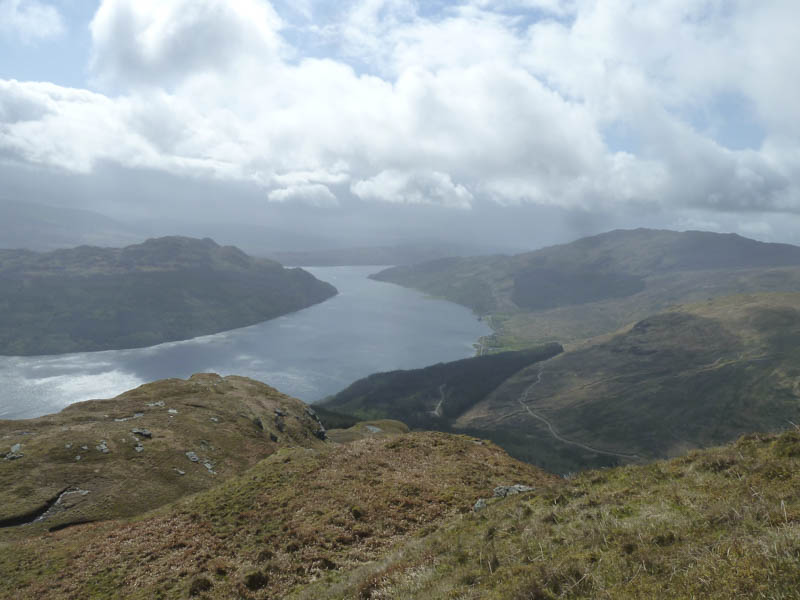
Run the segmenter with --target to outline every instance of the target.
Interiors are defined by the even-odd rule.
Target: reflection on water
[[[490,331],[465,308],[396,286],[367,279],[367,275],[379,269],[372,267],[327,267],[307,269],[318,277],[335,285],[341,291],[338,296],[319,305],[254,326],[180,342],[172,342],[148,348],[40,357],[0,357],[0,418],[25,418],[54,412],[73,402],[95,398],[108,398],[146,382],[168,377],[186,377],[197,372],[245,375],[265,382],[284,392],[310,402],[317,401],[345,387],[355,380],[374,372],[416,367],[470,356],[473,352],[472,343]]]

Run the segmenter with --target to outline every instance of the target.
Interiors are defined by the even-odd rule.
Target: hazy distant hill
[[[273,261],[252,258],[233,247],[220,247],[213,240],[170,237],[149,240],[142,244],[116,249],[85,246],[42,254],[21,250],[0,250],[0,353],[15,355],[43,354],[146,346],[168,341],[189,338],[253,324],[318,303],[336,294],[335,288],[300,269],[286,269]]]
[[[25,248],[30,250],[45,251],[85,244],[96,245],[123,245],[135,242],[145,236],[138,235],[134,228],[103,215],[91,211],[49,206],[28,202],[17,202],[0,199],[0,248],[5,249]]]
[[[588,467],[672,456],[690,449],[728,442],[745,432],[783,429],[800,418],[800,293],[735,296],[670,310],[647,318],[611,337],[564,353],[537,351],[503,353],[416,370],[373,375],[350,386],[324,405],[329,408],[363,417],[400,419],[420,428],[462,431],[494,440],[515,456],[553,471],[566,472]],[[483,385],[469,385],[470,377],[480,379]]]
[[[760,291],[800,291],[800,247],[784,244],[767,244],[736,235],[692,231],[682,232],[638,229],[615,231],[520,255],[446,259],[386,270],[372,277],[414,288],[466,305],[479,313],[493,315],[491,323],[498,332],[500,345],[508,347],[551,341],[567,342],[612,331],[635,319],[642,318],[676,303],[701,301],[709,297]]]
[[[473,246],[439,243],[411,243],[402,245],[346,248],[284,252],[271,252],[266,256],[288,266],[336,266],[359,265],[408,265],[446,257],[461,256],[470,256],[489,252]]]

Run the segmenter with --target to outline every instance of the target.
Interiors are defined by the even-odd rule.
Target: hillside
[[[562,598],[794,598],[800,583],[800,496],[800,433],[793,428],[781,434],[749,434],[730,446],[692,452],[670,461],[585,472],[568,479],[555,478],[509,458],[494,445],[470,437],[436,433],[404,433],[400,426],[375,437],[357,435],[352,443],[280,449],[245,472],[207,490],[138,517],[86,524],[0,543],[0,598],[19,600],[38,598],[162,598],[339,600],[418,599],[516,600]]]
[[[463,414],[485,398],[512,375],[531,365],[553,357],[564,350],[557,343],[522,351],[501,353],[434,365],[420,369],[397,371],[373,374],[352,384],[320,405],[321,411],[328,410],[351,415],[362,419],[383,418],[399,420],[414,428],[446,430]]]
[[[357,382],[325,403],[325,407],[365,418],[396,418],[419,428],[461,432],[491,439],[516,457],[555,472],[566,473],[580,469],[675,456],[690,449],[725,443],[748,431],[781,429],[800,419],[800,294],[758,294],[723,298],[694,305],[683,305],[642,320],[617,333],[562,353],[545,351],[538,356],[514,352],[491,355],[414,371],[378,374]],[[470,376],[481,381],[481,385],[466,384]]]
[[[336,294],[335,288],[300,269],[285,269],[276,262],[250,257],[234,247],[221,247],[209,239],[170,237],[149,240],[142,244],[115,249],[84,246],[41,254],[23,250],[0,251],[0,355],[33,355],[139,347],[199,336],[250,325],[318,303]]]
[[[411,266],[387,269],[372,277],[414,288],[460,303],[484,315],[491,315],[489,321],[497,333],[493,343],[501,348],[514,348],[551,341],[567,343],[611,332],[636,319],[643,318],[677,303],[698,302],[711,297],[762,291],[800,291],[800,247],[783,244],[766,244],[735,235],[693,231],[679,232],[639,229],[615,231],[520,255],[445,259]]]
[[[373,562],[399,544],[410,543],[433,532],[444,520],[467,514],[479,497],[491,494],[494,487],[519,483],[537,487],[554,483],[556,478],[512,459],[496,446],[472,438],[435,433],[407,433],[360,439],[344,446],[332,444],[322,448],[283,448],[244,473],[209,490],[131,521],[113,521],[80,526],[0,546],[0,598],[122,598],[131,599],[204,597],[209,598],[281,598],[312,581],[328,581]]]
[[[795,493],[800,482],[800,432],[793,430],[779,435],[747,435],[731,446],[690,453],[672,461],[640,466],[593,471],[526,493],[490,501],[484,510],[448,521],[425,538],[396,547],[393,552],[367,566],[300,589],[288,597],[294,600],[411,599],[528,600],[611,598],[616,600],[710,598],[725,600],[745,598],[797,598],[800,587],[800,497]]]
[[[0,542],[8,537],[37,535],[66,525],[135,515],[213,486],[252,467],[255,463],[284,447],[323,447],[320,423],[303,403],[259,382],[240,377],[198,373],[187,380],[171,379],[148,384],[109,400],[88,401],[69,406],[60,413],[30,420],[0,421],[0,492]]]
[[[116,245],[133,243],[142,237],[133,228],[96,212],[43,205],[31,202],[18,202],[0,198],[0,248],[25,248],[30,250],[49,251],[83,244],[98,245]]]

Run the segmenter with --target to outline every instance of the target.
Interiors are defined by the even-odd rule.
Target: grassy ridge
[[[796,598],[800,580],[800,432],[793,429],[779,434],[749,434],[730,446],[692,452],[669,461],[584,472],[569,479],[554,478],[510,459],[494,446],[468,437],[436,433],[401,434],[317,450],[282,449],[243,474],[214,488],[134,520],[92,524],[0,546],[0,598],[290,598],[296,600],[442,599],[541,600],[560,598]],[[505,498],[491,499],[495,484],[528,483],[534,490]],[[471,507],[477,497],[488,498],[486,508],[474,513]]]
[[[135,515],[212,486],[243,471],[280,448],[290,446],[319,447],[324,444],[315,436],[320,427],[303,403],[261,383],[240,376],[194,375],[189,380],[166,380],[144,385],[112,400],[81,402],[57,414],[24,421],[0,421],[0,540],[35,535],[69,524]],[[19,527],[3,527],[3,523],[28,520],[55,498],[61,499],[42,520]],[[10,451],[21,456],[11,460],[3,459]]]
[[[347,445],[315,449],[281,449],[236,479],[136,520],[87,525],[0,547],[0,598],[186,598],[193,594],[207,598],[280,598],[311,581],[333,581],[349,570],[368,563],[387,553],[392,547],[433,531],[445,519],[468,512],[479,496],[490,495],[494,486],[513,483],[541,486],[556,479],[511,458],[494,445],[463,436],[434,433],[417,433],[359,440]]]

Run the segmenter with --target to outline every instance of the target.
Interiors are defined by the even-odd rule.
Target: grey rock
[[[214,467],[213,463],[209,460],[204,460],[203,465],[210,473],[215,475],[216,473],[213,468]]]
[[[210,421],[211,421],[215,423],[219,423],[219,419],[216,417],[210,417]]]
[[[277,413],[274,420],[275,424],[275,425],[279,432],[283,433],[285,429],[285,423],[282,415],[277,415]],[[276,413],[278,412],[277,410]]]
[[[65,445],[65,449],[70,449],[74,446],[73,445],[72,443],[68,443],[66,444]]]
[[[168,409],[167,413],[168,412],[171,416],[172,415],[178,414],[178,410],[174,409]]]
[[[327,433],[324,427],[320,426],[320,428],[315,432],[315,436],[319,439],[323,441],[327,439]]]
[[[198,456],[195,452],[191,451],[189,451],[185,453],[185,454],[189,460],[196,463],[200,460]]]
[[[257,428],[259,428],[262,432],[264,429],[264,425],[262,419],[260,417],[253,419],[253,422]]]
[[[152,434],[149,430],[141,428],[135,428],[130,430],[133,434],[144,438],[148,438],[148,439],[152,438]]]
[[[186,474],[185,471],[181,470],[177,468],[173,468],[173,469],[179,476],[183,476]]]
[[[144,417],[144,413],[138,412],[133,415],[134,420],[135,419],[138,419]]]
[[[81,460],[81,456],[79,455],[78,454],[75,458],[76,461],[80,461]]]
[[[278,442],[278,438],[274,433],[270,433],[270,440],[273,442]]]
[[[155,401],[157,402],[146,403],[146,406],[151,407],[164,407],[166,402],[162,401]]]
[[[140,453],[144,451],[144,446],[140,445],[138,445],[134,447],[134,450],[138,453]]]
[[[311,408],[307,406],[306,405],[305,410],[305,411],[308,415],[318,421],[318,417],[315,411]]]
[[[383,431],[381,428],[371,425],[366,425],[365,427],[369,433],[379,433]]]
[[[511,486],[499,486],[494,489],[494,497],[501,498],[525,492],[533,491],[535,488],[519,484],[516,484]]]
[[[16,453],[10,452],[12,453],[7,453],[5,456],[5,460],[11,461],[20,459],[24,457],[24,454],[20,453]]]
[[[105,440],[103,440],[96,446],[96,450],[102,453],[106,454],[110,453],[110,451]]]
[[[19,443],[12,445],[10,450],[11,452],[12,453],[17,453],[21,452],[22,447],[23,446]]]
[[[82,446],[81,445],[81,449],[85,451],[88,451],[88,446],[86,445]]]
[[[275,409],[274,413],[275,413],[276,416],[281,417],[285,417],[286,415],[287,414],[283,411],[279,409]]]
[[[475,512],[479,512],[486,508],[487,506],[486,500],[482,498],[479,498],[473,507],[473,511]]]

